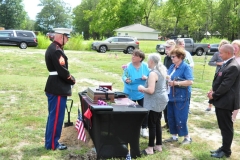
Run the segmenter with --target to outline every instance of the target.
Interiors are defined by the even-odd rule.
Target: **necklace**
[[[139,70],[141,66],[141,64],[138,66],[134,65],[134,68],[137,70],[135,71],[139,71]]]

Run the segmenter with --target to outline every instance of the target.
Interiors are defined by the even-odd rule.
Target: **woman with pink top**
[[[239,65],[240,63],[240,40],[235,40],[232,42],[232,46],[234,47],[234,52],[235,58]],[[232,121],[235,122],[236,118],[237,115],[239,110],[234,110],[232,116]]]

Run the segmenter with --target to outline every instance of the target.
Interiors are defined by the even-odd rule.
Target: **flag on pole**
[[[78,133],[78,137],[76,137],[80,140],[84,141],[85,143],[86,139],[86,135],[85,132],[84,125],[81,113],[80,112],[79,107],[78,109],[78,118],[76,122],[75,127],[77,129]]]
[[[126,157],[126,160],[131,160],[130,150],[130,146],[128,142],[128,153]]]

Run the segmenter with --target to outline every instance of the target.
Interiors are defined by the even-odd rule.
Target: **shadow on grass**
[[[22,159],[26,159],[30,160],[41,159],[41,158],[46,159],[50,159],[54,156],[55,159],[66,159],[67,152],[70,152],[67,150],[61,150],[63,151],[57,150],[47,150],[42,146],[37,146],[33,147],[31,146],[27,146],[25,147],[21,150],[22,152]]]

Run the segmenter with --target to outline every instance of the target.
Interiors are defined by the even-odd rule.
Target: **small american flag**
[[[128,153],[126,157],[126,160],[131,160],[131,156],[129,152]]]
[[[84,126],[84,124],[82,120],[83,120],[82,117],[81,113],[80,112],[79,107],[78,110],[78,118],[76,122],[75,128],[77,129],[78,133],[78,137],[76,137],[80,140],[84,141],[85,143],[86,139],[86,136]]]

